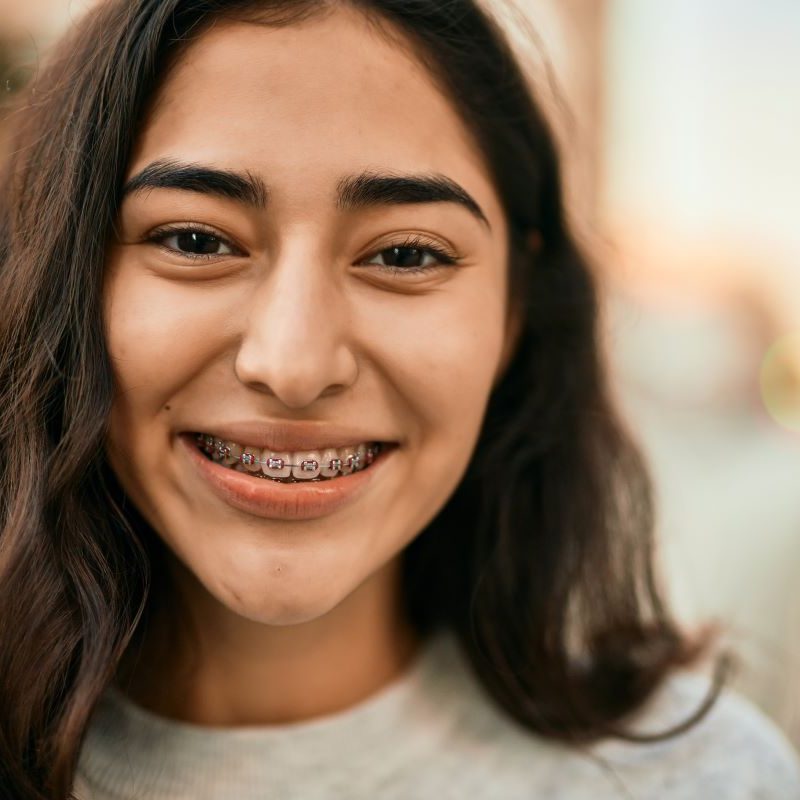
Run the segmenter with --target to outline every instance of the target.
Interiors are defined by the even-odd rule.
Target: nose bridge
[[[242,382],[273,394],[286,406],[297,408],[308,406],[319,396],[334,389],[349,386],[356,378],[356,361],[348,340],[343,302],[332,276],[331,268],[319,257],[296,249],[286,251],[271,264],[264,279],[253,292],[242,320],[242,338],[236,360],[236,374]]]

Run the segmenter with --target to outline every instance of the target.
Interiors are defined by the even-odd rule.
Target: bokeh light
[[[800,362],[800,330],[779,338],[769,349],[764,358],[760,373],[760,384],[762,400],[766,409],[772,418],[783,427],[793,432],[800,433],[800,373],[796,367]]]

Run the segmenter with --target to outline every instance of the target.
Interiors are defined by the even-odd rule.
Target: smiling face
[[[233,22],[218,24],[189,47],[167,76],[143,125],[126,177],[128,185],[107,263],[104,315],[116,386],[108,443],[109,460],[123,487],[160,537],[210,596],[239,615],[268,624],[291,624],[316,618],[330,610],[388,565],[442,508],[462,477],[473,452],[492,386],[503,364],[506,341],[506,221],[480,154],[455,111],[408,49],[389,42],[354,11],[341,10],[283,29]],[[287,485],[233,471],[200,455],[192,434],[200,431],[239,443],[319,453],[329,444],[391,443],[374,464],[352,475],[318,483]]]

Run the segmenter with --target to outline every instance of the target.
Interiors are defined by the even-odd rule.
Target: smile
[[[373,463],[383,448],[381,442],[366,442],[338,448],[327,448],[323,450],[306,450],[294,452],[278,452],[220,439],[212,435],[200,432],[195,435],[197,446],[209,459],[232,470],[247,473],[252,477],[266,479],[281,483],[321,482],[328,481],[366,469]]]
[[[362,445],[276,453],[269,449],[250,448],[206,433],[186,433],[178,436],[180,448],[192,473],[220,500],[230,507],[261,518],[300,521],[328,516],[363,498],[368,487],[390,474],[400,448],[396,442],[363,443],[363,457],[360,449]],[[324,477],[322,471],[333,472],[337,459],[342,462],[337,474]],[[274,477],[268,473],[274,472],[282,471],[282,477]],[[283,465],[278,467],[279,458]]]

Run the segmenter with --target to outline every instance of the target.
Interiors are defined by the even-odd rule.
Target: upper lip
[[[208,423],[206,427],[198,428],[192,432],[208,434],[225,441],[276,451],[324,450],[330,448],[337,448],[364,443],[389,441],[363,428],[340,425],[325,422],[251,421]]]

